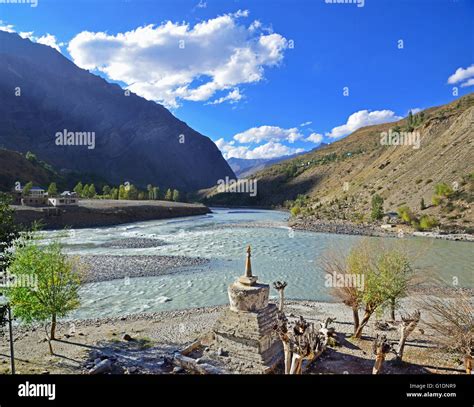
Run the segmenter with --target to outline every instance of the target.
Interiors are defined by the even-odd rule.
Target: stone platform
[[[266,284],[258,283],[256,277],[252,276],[250,246],[247,251],[247,258],[245,275],[241,277],[228,287],[230,307],[223,312],[216,323],[213,330],[214,338],[214,347],[222,349],[235,362],[250,366],[252,371],[258,373],[270,373],[283,358],[283,347],[274,329],[277,322],[277,309],[276,305],[268,303],[270,287]]]

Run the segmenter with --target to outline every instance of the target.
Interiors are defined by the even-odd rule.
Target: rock
[[[177,374],[185,372],[183,371],[185,370],[181,367],[178,367],[178,366],[174,368],[172,372],[173,374]]]
[[[225,350],[221,347],[219,347],[217,353],[218,356],[223,357],[228,355],[228,352],[224,351]]]
[[[49,375],[50,373],[51,372],[44,370],[46,371],[42,371],[41,374],[42,375]]]
[[[127,342],[132,341],[133,341],[133,339],[129,334],[125,334],[123,337],[124,342],[125,341],[129,341]]]
[[[127,369],[130,374],[134,374],[134,373],[138,372],[138,367],[134,366],[132,366]]]
[[[89,372],[90,375],[103,374],[109,372],[112,368],[112,362],[108,359],[104,359],[106,360],[103,360],[92,368]]]
[[[77,334],[80,336],[85,336],[84,333],[80,332]]]
[[[98,365],[103,359],[99,358],[96,358],[93,363],[94,365]]]

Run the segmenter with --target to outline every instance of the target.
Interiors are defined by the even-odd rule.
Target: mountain
[[[218,194],[215,189],[200,192],[206,203],[223,205],[292,206],[297,198],[303,215],[330,219],[339,218],[350,220],[366,220],[370,217],[371,199],[376,193],[383,198],[385,212],[395,211],[401,206],[407,205],[417,216],[428,215],[435,217],[443,226],[474,228],[474,217],[471,206],[474,201],[474,92],[448,104],[428,109],[415,115],[412,119],[406,118],[399,121],[361,128],[348,136],[321,149],[269,167],[253,175],[258,181],[258,194],[254,199],[244,194]],[[390,131],[411,131],[420,133],[420,149],[411,145],[381,145],[381,134]],[[432,204],[435,186],[444,182],[456,190],[451,199],[440,205]],[[421,209],[422,197],[427,208]]]
[[[291,159],[305,153],[296,154],[265,159],[255,159],[229,158],[227,161],[234,172],[238,178],[245,178],[250,176],[253,174],[279,162]],[[318,149],[322,148],[327,145],[324,143],[315,148],[310,151],[315,151]]]
[[[31,151],[58,169],[94,173],[116,184],[126,181],[143,187],[149,183],[165,187],[169,186],[186,191],[209,187],[227,176],[234,177],[233,172],[214,143],[175,117],[163,106],[132,94],[128,95],[119,86],[79,68],[61,54],[50,47],[34,43],[15,34],[0,31],[0,147],[21,152]],[[88,145],[56,145],[56,133],[65,131],[76,133],[87,132],[94,133],[95,148],[89,150]]]

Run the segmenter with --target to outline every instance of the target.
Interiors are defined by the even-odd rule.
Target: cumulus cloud
[[[235,141],[227,142],[222,138],[215,142],[218,147],[221,151],[226,159],[233,158],[256,159],[263,159],[261,158],[269,159],[289,155],[295,154],[305,151],[301,148],[293,148],[278,142],[270,141],[257,147],[251,148],[248,146],[236,145]]]
[[[472,65],[466,68],[461,67],[456,70],[454,74],[451,75],[448,79],[447,83],[450,84],[456,84],[460,82],[463,82],[460,87],[465,87],[474,85],[474,64],[472,64]]]
[[[394,112],[390,110],[383,110],[370,112],[367,110],[361,110],[350,115],[346,123],[342,125],[335,127],[329,132],[325,134],[328,137],[336,139],[347,135],[364,126],[372,125],[401,120],[403,117],[396,116]]]
[[[74,62],[84,69],[97,70],[107,75],[112,80],[124,82],[130,90],[145,98],[163,103],[169,107],[178,107],[181,100],[198,101],[208,101],[221,91],[228,91],[244,84],[255,83],[264,79],[265,68],[276,66],[281,62],[288,44],[286,39],[280,34],[264,32],[255,22],[247,27],[241,20],[249,15],[247,10],[226,14],[196,24],[167,22],[157,25],[150,25],[139,27],[134,30],[112,35],[105,32],[82,32],[75,36],[69,44],[68,50]]]
[[[315,144],[320,144],[323,140],[323,134],[313,133],[308,136],[308,137],[303,140],[310,142],[311,142]]]
[[[236,134],[233,138],[240,143],[259,143],[263,141],[270,141],[274,142],[281,141],[285,141],[292,143],[303,138],[303,134],[296,128],[285,129],[277,126],[262,126],[258,127],[251,128],[241,133]]]
[[[300,124],[300,127],[304,127],[312,124],[312,121],[307,121],[305,122]]]

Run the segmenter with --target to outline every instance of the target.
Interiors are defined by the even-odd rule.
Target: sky
[[[177,117],[215,142],[226,158],[271,158],[310,150],[322,143],[331,143],[366,125],[398,120],[409,112],[447,103],[474,90],[474,0],[160,0],[0,0],[0,30],[15,32],[23,37],[54,48],[79,66],[148,99],[164,105]],[[27,4],[11,4],[16,1],[23,1]]]

